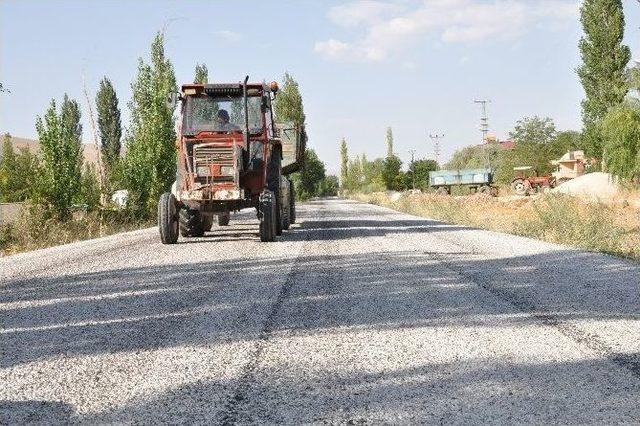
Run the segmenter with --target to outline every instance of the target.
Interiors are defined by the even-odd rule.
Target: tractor
[[[515,178],[511,182],[511,188],[515,194],[523,196],[529,195],[533,192],[543,192],[555,187],[555,178],[551,175],[547,175],[539,176],[537,170],[530,166],[523,166],[521,167],[514,167],[514,169],[517,173]]]
[[[179,237],[200,237],[210,230],[216,217],[219,226],[229,226],[230,212],[253,207],[258,212],[260,241],[272,242],[296,220],[294,187],[288,175],[300,169],[306,144],[306,134],[303,126],[291,123],[275,123],[273,104],[278,92],[278,84],[248,83],[248,76],[243,82],[228,84],[184,84],[180,93],[170,93],[166,101],[174,106],[179,103],[180,119],[178,124],[176,180],[170,191],[161,195],[158,206],[158,224],[161,242],[165,244],[175,244]]]

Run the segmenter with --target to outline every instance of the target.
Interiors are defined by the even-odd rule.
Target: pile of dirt
[[[610,200],[617,196],[620,192],[620,188],[613,176],[607,173],[596,172],[584,175],[566,182],[553,189],[553,192],[561,193],[588,198],[602,200]]]

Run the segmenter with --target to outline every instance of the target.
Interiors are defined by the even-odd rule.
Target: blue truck
[[[443,170],[429,172],[429,183],[430,187],[434,188],[438,194],[446,195],[450,195],[452,186],[461,186],[468,187],[471,193],[482,193],[494,196],[498,195],[498,188],[493,185],[494,174],[492,169],[488,168],[483,168],[479,169]]]

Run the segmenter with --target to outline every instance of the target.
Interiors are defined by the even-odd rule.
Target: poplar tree
[[[42,159],[42,166],[38,177],[36,201],[41,203],[50,208],[52,212],[58,219],[63,220],[69,217],[72,204],[80,197],[81,169],[83,160],[81,143],[82,127],[80,123],[81,116],[78,103],[70,98],[65,94],[59,113],[54,99],[52,100],[43,118],[37,116],[36,127],[40,143],[40,148]]]
[[[348,151],[346,139],[342,138],[340,150],[341,163],[341,167],[340,182],[342,187],[345,187],[348,177]]]
[[[127,148],[125,159],[123,178],[126,188],[131,192],[130,199],[149,212],[155,211],[159,195],[169,190],[175,178],[176,164],[175,134],[173,113],[175,108],[166,103],[167,94],[177,90],[175,76],[172,64],[165,54],[163,32],[158,32],[151,46],[151,61],[149,65],[139,58],[138,73],[132,85],[133,96],[129,106],[131,113],[131,120],[125,143]]]
[[[603,143],[601,135],[598,129],[598,124],[606,114],[609,108],[619,105],[623,101],[628,90],[625,75],[626,67],[630,59],[630,50],[628,46],[622,44],[624,33],[625,20],[621,0],[585,0],[581,8],[581,18],[584,34],[579,43],[583,63],[577,70],[584,89],[586,97],[582,103],[582,112],[585,135],[585,145],[590,155],[600,158],[604,155]]]
[[[388,126],[386,133],[386,137],[387,153],[386,157],[388,158],[393,157],[393,135],[392,128]]]
[[[107,180],[110,184],[114,184],[116,171],[120,160],[122,129],[121,124],[121,113],[118,104],[118,98],[111,82],[107,77],[104,77],[100,83],[96,97],[98,129],[101,146],[100,148]]]
[[[12,196],[15,191],[15,184],[14,175],[16,168],[17,161],[16,160],[16,155],[11,142],[11,137],[8,133],[3,136],[2,155],[0,158],[0,201],[5,202],[12,202]]]
[[[279,122],[292,122],[298,125],[303,125],[305,122],[305,116],[302,98],[297,81],[287,73],[285,73],[282,86],[278,92],[275,104],[275,113]]]
[[[204,64],[196,64],[195,68],[195,72],[194,83],[197,84],[207,84],[208,82],[208,70],[206,65]]]

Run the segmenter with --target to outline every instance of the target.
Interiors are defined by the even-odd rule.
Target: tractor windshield
[[[194,135],[200,132],[243,133],[245,125],[243,99],[238,97],[187,96],[183,119],[182,132],[186,135]],[[263,123],[261,111],[261,97],[248,97],[249,125],[250,134],[260,134],[263,129]]]

